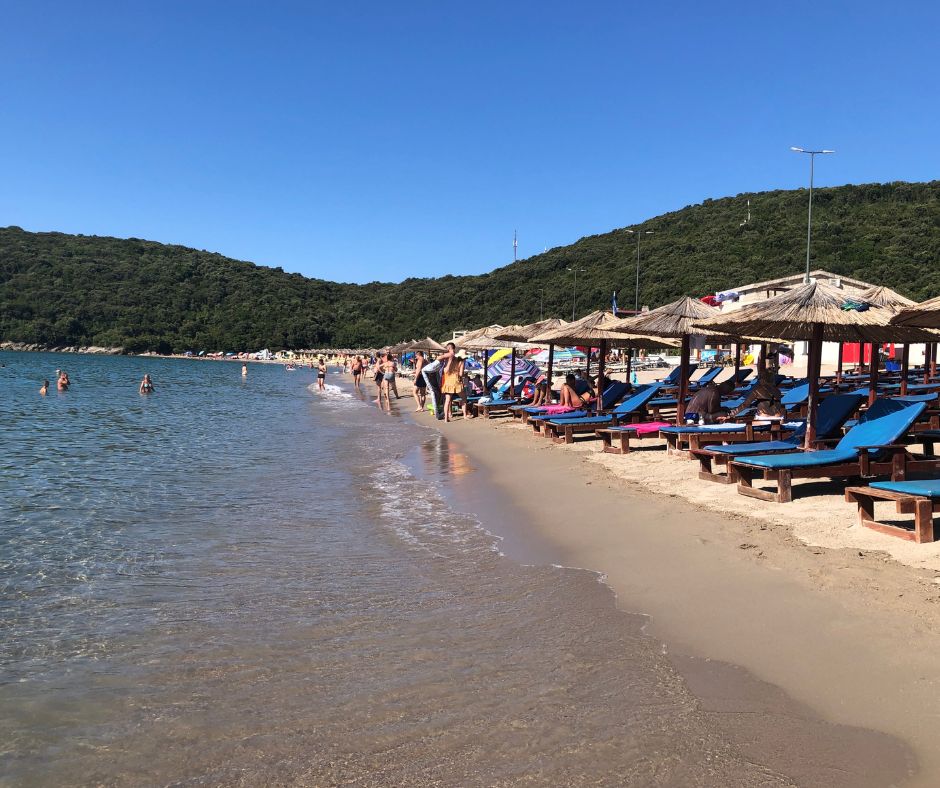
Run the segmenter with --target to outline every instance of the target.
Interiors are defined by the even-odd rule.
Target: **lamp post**
[[[810,159],[809,203],[808,211],[807,234],[806,259],[805,284],[810,282],[810,255],[811,233],[812,206],[813,192],[814,163],[816,155],[831,154],[836,151],[826,149],[818,150],[807,150],[799,147],[791,146],[792,151],[809,155]]]
[[[573,272],[574,276],[573,291],[572,314],[572,323],[575,319],[577,292],[577,276],[579,272],[583,273],[586,270],[582,268],[572,268],[568,267],[566,270]]]
[[[627,229],[626,232],[636,236],[637,246],[636,252],[635,293],[635,306],[634,310],[637,314],[639,311],[638,304],[640,261],[640,239],[642,234],[654,234],[654,231],[636,231],[631,229]]]

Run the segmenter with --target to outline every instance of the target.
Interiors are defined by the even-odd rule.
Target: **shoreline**
[[[940,778],[940,757],[931,729],[938,709],[930,689],[940,678],[940,590],[930,570],[889,558],[889,544],[863,549],[812,544],[787,519],[804,517],[797,511],[778,521],[769,521],[761,510],[718,512],[674,489],[666,491],[620,473],[615,463],[631,463],[640,480],[657,471],[648,451],[621,456],[599,454],[595,444],[560,446],[530,437],[528,430],[501,419],[443,422],[409,412],[414,421],[446,435],[522,518],[508,528],[498,525],[498,513],[483,511],[486,527],[504,539],[505,551],[515,561],[547,562],[601,573],[624,612],[648,614],[650,633],[667,645],[680,670],[706,705],[711,679],[696,667],[718,659],[727,672],[742,668],[758,683],[756,693],[782,694],[830,723],[886,733],[913,747],[920,769],[904,785],[934,785]],[[694,478],[693,464],[658,452],[662,459]],[[716,487],[725,497],[738,497],[734,491],[693,478],[695,488]],[[531,492],[551,487],[551,499]],[[901,542],[872,532],[877,542]],[[839,501],[852,521],[855,509]],[[407,382],[399,391],[410,400]],[[720,693],[713,699],[721,706],[726,700]],[[819,497],[805,499],[818,509]]]

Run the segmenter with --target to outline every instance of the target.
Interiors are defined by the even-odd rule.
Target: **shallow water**
[[[690,689],[660,644],[644,633],[645,618],[617,612],[611,592],[589,571],[521,565],[500,554],[498,541],[453,493],[456,487],[488,494],[471,463],[443,437],[404,418],[410,399],[383,413],[333,372],[326,392],[318,392],[310,370],[287,373],[281,366],[253,364],[245,381],[234,363],[42,354],[0,354],[2,425],[0,471],[0,780],[8,785],[271,784],[336,785],[790,785],[796,772],[755,759]],[[74,388],[40,398],[35,390],[58,366],[69,370]],[[143,372],[152,373],[157,390],[151,397],[136,394]]]

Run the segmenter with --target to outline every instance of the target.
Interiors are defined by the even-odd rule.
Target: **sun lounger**
[[[696,380],[690,380],[690,390],[695,390],[714,380],[723,370],[719,365],[708,370]]]
[[[519,399],[526,384],[534,382],[534,378],[529,376],[518,379],[517,383],[513,388],[513,397],[507,396],[509,389],[499,396],[495,394],[488,398],[484,396],[478,398],[474,397],[468,398],[468,404],[477,414],[488,418],[492,412],[505,411],[510,407],[519,404]]]
[[[724,445],[707,445],[691,448],[689,452],[692,459],[697,459],[700,464],[699,479],[728,484],[734,480],[729,473],[716,473],[714,465],[726,465],[737,456],[751,456],[799,451],[802,446],[805,435],[806,425],[804,421],[789,437],[778,440],[767,440],[743,443],[729,442]],[[847,395],[828,396],[820,404],[817,421],[817,438],[824,440],[837,436],[846,420],[856,411],[864,399],[861,395]]]
[[[522,419],[523,423],[527,423],[530,418],[537,416],[559,416],[577,409],[567,406],[558,405],[538,406],[534,407],[518,405],[510,408],[514,416]],[[602,397],[602,410],[607,410],[614,407],[621,399],[630,392],[629,384],[619,381],[613,381],[604,391]],[[640,391],[639,387],[634,391]]]
[[[860,524],[873,530],[919,543],[931,542],[935,539],[934,534],[933,513],[940,510],[940,480],[936,479],[910,481],[891,481],[873,482],[867,487],[848,487],[845,491],[845,500],[857,503]],[[909,530],[900,526],[876,521],[874,510],[875,501],[890,501],[895,503],[897,513],[914,515],[913,529]]]
[[[925,408],[924,403],[916,403],[896,412],[856,425],[831,449],[735,458],[729,465],[729,471],[738,483],[737,489],[740,494],[765,500],[783,503],[792,501],[792,478],[851,478],[890,474],[893,480],[903,479],[908,470],[936,468],[937,460],[918,461],[908,455],[904,446],[896,443],[910,428]],[[777,481],[777,492],[755,488],[753,483],[756,477]]]
[[[729,443],[754,441],[755,435],[768,434],[777,437],[785,437],[801,426],[802,422],[775,420],[763,420],[751,414],[745,414],[741,421],[702,425],[669,426],[660,430],[660,437],[667,441],[667,453],[684,456],[688,456],[688,451],[705,443],[725,442]]]
[[[621,425],[613,427],[595,428],[595,433],[602,441],[602,451],[607,453],[620,454],[630,453],[630,440],[654,438],[659,440],[659,431],[664,427],[670,426],[669,422],[653,421]]]
[[[678,385],[681,372],[681,366],[675,366],[667,376],[657,381],[659,383],[664,387],[674,386]]]
[[[659,388],[659,384],[655,384],[634,394],[623,401],[608,414],[604,415],[546,420],[543,426],[543,434],[557,443],[572,443],[575,434],[588,433],[594,438],[596,429],[607,426],[615,426],[623,422],[640,420],[646,412],[646,405],[654,396]]]

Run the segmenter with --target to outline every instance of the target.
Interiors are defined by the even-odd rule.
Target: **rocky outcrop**
[[[120,355],[126,353],[123,347],[112,347],[90,346],[81,347],[75,346],[51,346],[35,343],[27,343],[19,342],[5,341],[0,343],[0,351],[21,351],[44,352],[57,352],[80,353],[106,355]]]

